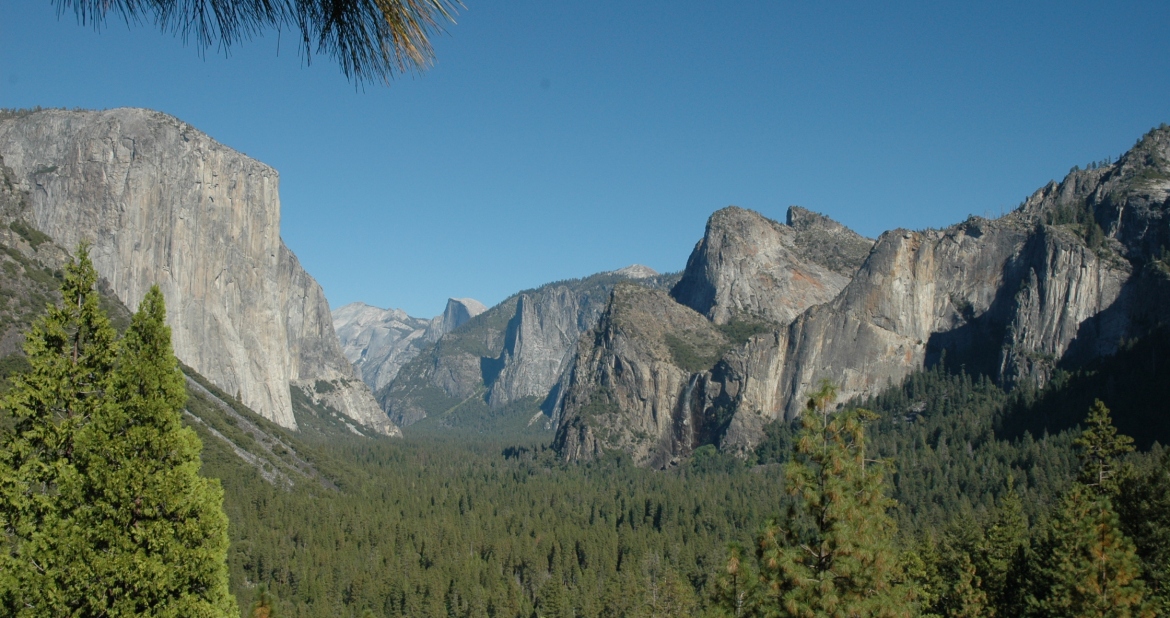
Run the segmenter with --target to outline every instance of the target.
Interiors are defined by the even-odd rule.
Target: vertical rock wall
[[[0,122],[0,153],[31,195],[33,223],[63,246],[73,247],[83,240],[90,242],[95,265],[127,307],[135,307],[151,285],[157,283],[165,294],[177,357],[226,391],[238,395],[246,405],[285,427],[295,427],[289,387],[299,381],[355,377],[340,351],[322,291],[281,241],[278,175],[273,169],[220,144],[189,125],[165,114],[138,109],[123,108],[100,112],[48,110]],[[352,380],[360,390],[345,413],[362,422],[380,425],[386,433],[397,430],[372,414],[378,407],[360,381]]]

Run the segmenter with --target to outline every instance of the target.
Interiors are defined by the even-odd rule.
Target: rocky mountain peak
[[[425,341],[432,342],[438,341],[441,337],[466,323],[476,316],[486,311],[487,307],[475,299],[467,298],[449,298],[443,313],[432,320],[423,337]]]
[[[135,308],[150,286],[157,283],[165,296],[176,356],[226,392],[236,394],[245,405],[281,425],[295,429],[290,387],[313,390],[318,383],[331,383],[331,405],[350,418],[388,434],[398,433],[343,356],[322,290],[280,238],[279,177],[274,169],[223,145],[176,118],[152,110],[122,108],[98,112],[49,110],[0,119],[0,153],[21,189],[29,193],[28,222],[62,246],[73,247],[84,238],[92,242],[91,254],[96,268],[125,306]]]
[[[633,279],[644,279],[659,276],[658,272],[646,266],[639,264],[633,264],[611,272],[614,274]]]
[[[677,301],[705,315],[717,324],[724,324],[740,316],[786,324],[807,308],[830,300],[842,289],[867,255],[872,242],[824,216],[796,207],[789,210],[789,220],[797,225],[781,224],[751,210],[730,206],[716,212],[709,218],[704,236],[691,254],[682,278],[671,292]]]
[[[1023,382],[1042,385],[1059,368],[1071,368],[1116,352],[1124,341],[1143,336],[1170,322],[1170,137],[1170,127],[1152,130],[1116,162],[1093,163],[1039,189],[1017,211],[995,219],[973,217],[941,230],[891,230],[874,243],[819,215],[794,206],[784,226],[741,208],[727,208],[713,214],[672,297],[706,316],[728,343],[705,356],[695,344],[703,330],[683,324],[667,302],[623,323],[629,307],[650,306],[651,296],[634,303],[619,287],[593,338],[583,338],[565,384],[557,447],[567,459],[587,459],[609,448],[622,449],[643,465],[666,466],[699,444],[711,443],[728,452],[747,456],[758,443],[768,422],[800,415],[808,391],[825,378],[837,383],[841,399],[865,396],[920,369],[941,364],[989,378],[1006,387]],[[772,319],[764,329],[735,317],[745,315]],[[659,336],[647,321],[654,321],[665,333]]]

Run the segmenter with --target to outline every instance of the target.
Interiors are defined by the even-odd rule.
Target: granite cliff
[[[314,399],[338,408],[345,415],[384,434],[398,434],[342,354],[323,292],[280,239],[280,209],[276,171],[219,143],[189,125],[165,114],[139,109],[123,108],[99,112],[48,110],[0,118],[0,155],[29,199],[27,215],[30,224],[66,248],[88,240],[96,268],[122,303],[134,308],[150,286],[157,283],[166,297],[176,356],[222,390],[237,394],[243,403],[284,427],[296,427],[289,388],[298,388]]]
[[[760,441],[765,423],[798,415],[808,391],[826,377],[840,385],[843,398],[866,395],[919,369],[943,363],[988,376],[1007,388],[1024,381],[1042,385],[1057,367],[1071,367],[1115,352],[1122,341],[1142,336],[1170,319],[1170,128],[1154,130],[1114,164],[1074,170],[1060,183],[1050,183],[1028,198],[1017,210],[994,221],[976,217],[942,230],[896,230],[883,234],[864,256],[855,235],[819,220],[812,227],[819,236],[794,253],[784,237],[799,238],[802,212],[789,213],[790,230],[737,209],[715,213],[673,296],[718,326],[733,326],[746,315],[767,324],[729,330],[733,340],[720,354],[687,366],[675,353],[671,369],[659,366],[637,382],[621,378],[623,368],[653,367],[667,360],[649,344],[656,338],[686,339],[673,317],[660,319],[657,327],[619,328],[609,319],[585,336],[565,381],[556,446],[567,459],[588,459],[607,449],[623,449],[644,465],[665,466],[704,442],[744,456]],[[647,431],[650,427],[674,426],[669,441]],[[621,315],[623,299],[616,293],[606,314]],[[645,316],[677,314],[665,305]],[[658,327],[667,335],[647,335]],[[658,418],[669,411],[673,421]]]
[[[540,415],[549,413],[559,394],[555,386],[573,354],[578,338],[597,323],[615,284],[620,281],[636,281],[643,286],[665,288],[674,283],[676,277],[660,275],[641,265],[580,279],[556,282],[518,293],[440,337],[432,346],[423,348],[416,357],[402,366],[394,380],[375,392],[393,421],[405,427],[431,416],[447,414],[453,410],[481,409],[483,416],[522,416],[525,422],[545,424]]]
[[[346,358],[353,365],[364,382],[374,391],[385,387],[396,377],[400,368],[441,337],[488,309],[478,301],[468,298],[450,298],[443,313],[429,320],[409,316],[402,309],[382,309],[358,302],[342,306],[332,312],[333,323]]]
[[[781,328],[806,309],[836,297],[860,266],[874,243],[823,216],[795,206],[788,210],[787,224],[780,224],[752,211],[732,206],[712,214],[681,278],[668,295],[622,286],[615,288],[604,316],[592,333],[581,338],[574,361],[559,385],[564,394],[552,414],[559,424],[556,445],[567,459],[587,459],[614,448],[630,453],[639,464],[660,467],[680,460],[701,444],[719,440],[730,412],[725,402],[707,402],[708,384],[717,379],[712,370],[723,356],[745,344],[753,335]]]
[[[780,224],[752,211],[732,206],[718,211],[709,218],[705,235],[692,252],[680,283],[671,291],[675,299],[701,313],[717,324],[727,324],[735,315],[747,315],[787,324],[807,307],[829,301],[846,285],[869,251],[874,241],[866,239],[822,215],[797,207],[788,209],[788,225]]]

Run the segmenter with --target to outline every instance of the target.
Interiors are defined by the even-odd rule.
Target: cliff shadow
[[[1133,437],[1138,448],[1147,449],[1155,442],[1170,444],[1170,327],[1162,326],[1140,338],[1121,343],[1116,353],[1091,360],[1074,370],[1058,370],[1049,384],[1040,390],[1026,384],[1017,389],[996,423],[995,432],[998,438],[1012,440],[1022,437],[1025,432],[1037,437],[1072,429],[1085,419],[1095,399],[1101,399],[1111,411],[1117,431]]]
[[[970,302],[965,299],[952,297],[952,303],[964,322],[951,330],[933,333],[926,342],[924,368],[928,370],[940,367],[949,373],[956,374],[966,373],[975,376],[985,376],[1002,385],[1001,367],[1010,324],[1019,309],[1017,295],[1022,283],[1031,270],[1031,250],[1034,239],[1030,238],[1026,243],[1020,257],[1007,261],[1004,265],[1002,282],[986,311],[976,315]]]

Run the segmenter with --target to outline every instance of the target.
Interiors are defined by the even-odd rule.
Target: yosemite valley
[[[790,206],[781,223],[748,208],[717,205],[678,272],[661,273],[637,264],[525,289],[490,307],[472,298],[450,297],[442,314],[428,317],[357,303],[334,307],[282,239],[278,173],[172,116],[144,109],[0,111],[0,371],[6,393],[36,365],[23,343],[61,294],[83,247],[94,269],[101,310],[124,338],[153,286],[158,287],[187,396],[181,419],[201,440],[201,477],[222,484],[229,588],[243,616],[262,606],[281,616],[617,617],[622,616],[1170,616],[1170,372],[1170,127],[1155,127],[1115,160],[1074,168],[998,218],[973,216],[942,229],[894,229],[870,239],[808,207]],[[6,523],[6,551],[15,556],[18,532]],[[3,432],[18,432],[19,418],[3,410]]]

